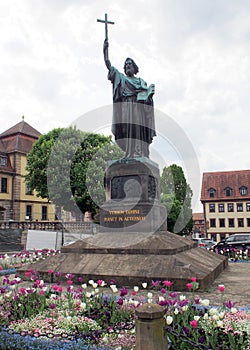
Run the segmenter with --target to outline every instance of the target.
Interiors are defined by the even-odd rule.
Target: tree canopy
[[[169,231],[177,233],[181,235],[187,235],[191,233],[193,225],[191,204],[192,196],[193,194],[189,184],[187,182],[183,171],[181,167],[174,164],[168,167],[164,167],[161,177],[161,201],[166,207],[168,215],[167,218],[167,226]]]
[[[61,128],[54,129],[46,134],[40,136],[38,140],[34,143],[31,151],[27,157],[27,174],[25,177],[30,189],[36,190],[37,195],[52,201],[57,205],[68,211],[75,212],[82,212],[91,211],[94,215],[98,210],[99,206],[105,201],[104,176],[108,160],[121,158],[124,154],[117,145],[112,141],[111,136],[108,137],[103,135],[87,133],[71,127],[63,129]]]

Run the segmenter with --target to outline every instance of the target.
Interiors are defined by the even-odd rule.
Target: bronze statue
[[[108,54],[108,46],[109,48],[107,29],[107,24],[115,24],[107,20],[107,16],[105,13],[105,20],[99,20],[97,21],[105,23],[105,38],[103,50],[105,63],[108,70],[108,78],[111,82],[113,86],[113,109],[112,132],[114,134],[116,142],[122,149],[125,153],[125,158],[149,157],[149,144],[151,144],[154,136],[156,136],[155,129],[153,103],[153,97],[155,89],[153,84],[148,87],[144,80],[135,76],[138,73],[139,69],[133,59],[127,58],[124,64],[124,70],[125,74],[119,72],[116,68],[111,65]]]

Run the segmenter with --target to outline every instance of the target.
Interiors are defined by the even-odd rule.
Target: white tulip
[[[221,311],[219,314],[219,318],[222,319],[224,318],[225,314],[226,313]]]
[[[214,314],[213,316],[212,314],[212,319],[216,321],[220,320],[219,319],[219,318],[218,314]]]
[[[86,303],[82,302],[81,301],[80,308],[82,310],[86,310]]]
[[[218,314],[218,309],[216,308],[212,308],[209,310],[209,314],[212,315]]]
[[[219,327],[223,327],[223,321],[219,320],[217,322],[217,326]]]
[[[169,326],[173,321],[173,317],[171,316],[167,316],[166,321],[166,322]]]
[[[203,299],[200,301],[201,305],[202,305],[206,307],[208,307],[210,302],[208,299]]]

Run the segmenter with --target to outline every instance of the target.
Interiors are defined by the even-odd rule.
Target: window
[[[223,190],[225,191],[225,195],[227,196],[231,196],[232,194],[232,189],[229,187],[227,187]]]
[[[216,227],[216,219],[210,219],[210,227]]]
[[[247,218],[247,227],[250,227],[250,218]]]
[[[28,220],[32,220],[32,206],[30,205],[26,205],[26,219]]]
[[[47,206],[42,206],[42,220],[47,220]]]
[[[216,190],[214,188],[210,188],[208,191],[209,193],[209,197],[212,198],[216,195],[215,194]]]
[[[221,227],[225,227],[225,219],[223,218],[221,219],[219,219],[219,226]]]
[[[234,204],[232,203],[228,203],[228,212],[234,212]]]
[[[242,218],[238,218],[238,227],[244,227],[244,219]]]
[[[7,157],[1,156],[0,157],[0,166],[7,166]]]
[[[2,179],[1,177],[1,192],[3,193],[7,193],[8,187],[8,183],[7,178],[3,177]]]
[[[246,209],[249,213],[250,209],[250,203],[246,203]]]
[[[243,186],[241,186],[239,190],[240,190],[240,194],[243,196],[247,195],[247,187]]]
[[[233,218],[229,218],[228,221],[229,227],[234,227],[234,219]]]
[[[209,204],[209,212],[215,212],[215,204]]]
[[[225,240],[227,241],[225,242],[235,242],[236,241],[236,237],[233,235],[231,236]]]
[[[237,203],[237,212],[243,212],[243,203]]]
[[[220,204],[218,206],[219,208],[219,212],[224,212],[224,204]]]

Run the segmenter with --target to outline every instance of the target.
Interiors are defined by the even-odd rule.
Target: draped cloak
[[[116,68],[112,66],[109,71],[108,78],[113,85],[113,109],[112,132],[114,134],[116,142],[122,149],[125,153],[125,158],[145,157],[149,157],[149,144],[151,144],[154,136],[156,136],[155,129],[153,102],[152,96],[147,96],[148,88],[146,83],[143,79],[135,77],[129,77],[119,72]]]

